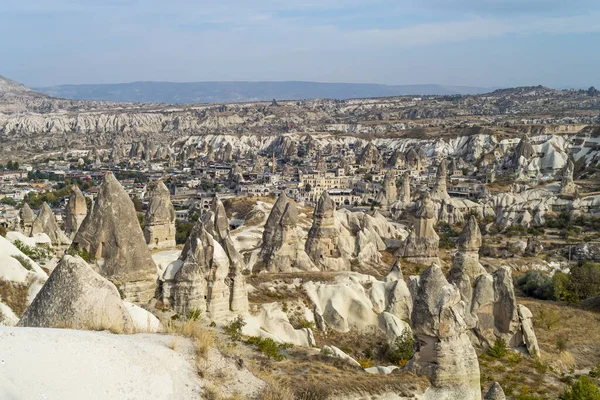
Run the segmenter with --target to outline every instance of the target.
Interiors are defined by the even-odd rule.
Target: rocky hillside
[[[143,139],[166,144],[191,135],[216,134],[249,135],[279,135],[285,133],[328,133],[358,135],[369,137],[414,137],[465,136],[486,132],[508,136],[520,135],[524,133],[575,133],[586,126],[597,122],[600,97],[589,95],[582,91],[558,91],[541,87],[503,90],[484,95],[404,97],[344,100],[314,100],[203,105],[167,105],[68,100],[54,98],[31,90],[5,78],[0,78],[0,140],[3,152],[19,150],[23,154],[79,148],[110,147],[117,138],[126,143]]]

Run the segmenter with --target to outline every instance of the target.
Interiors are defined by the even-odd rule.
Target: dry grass
[[[306,304],[310,304],[305,293],[300,287],[293,289],[278,287],[274,292],[260,287],[265,283],[272,283],[276,286],[283,284],[290,284],[296,279],[300,279],[301,284],[308,281],[319,282],[332,282],[335,278],[335,273],[325,272],[308,272],[304,273],[271,273],[253,274],[247,278],[247,282],[257,289],[248,295],[250,303],[257,304],[271,303],[276,301],[283,302],[289,302],[297,300],[301,300]]]
[[[539,360],[525,356],[519,356],[512,352],[497,360],[485,354],[479,355],[482,388],[487,388],[495,381],[499,381],[509,398],[546,399],[555,399],[566,388],[561,375],[572,369],[584,369],[593,367],[600,362],[600,314],[556,302],[537,300],[529,298],[518,298],[519,303],[528,307],[534,316],[534,327],[542,355]],[[548,324],[545,315],[551,315],[560,322]],[[561,351],[560,340],[566,340],[566,348]]]
[[[179,337],[174,335],[169,345],[169,348],[174,351],[177,351],[179,347]]]
[[[20,317],[24,313],[27,308],[28,292],[28,288],[27,284],[22,284],[0,279],[0,295],[2,302],[12,309],[15,314]]]
[[[566,339],[566,349],[572,356],[578,368],[591,368],[600,363],[600,313],[584,310],[580,308],[563,304],[558,302],[544,301],[527,298],[520,298],[518,302],[529,308],[534,316],[535,330],[539,346],[544,352],[543,358],[551,359],[558,357],[560,352],[557,347],[559,339]],[[554,324],[548,329],[542,325],[542,316],[549,313],[557,316],[558,323]]]
[[[387,340],[385,333],[375,326],[371,329],[366,329],[360,332],[353,330],[344,333],[333,330],[329,330],[325,332],[318,330],[313,331],[317,343],[322,347],[326,345],[332,345],[337,347],[355,359],[365,358],[366,359],[371,359],[374,364],[381,365],[390,365],[389,361],[383,358],[383,354]]]
[[[365,373],[362,369],[353,367],[342,361],[316,355],[310,356],[305,353],[294,352],[289,359],[262,367],[256,366],[252,368],[256,375],[268,383],[268,387],[260,398],[265,400],[278,399],[326,399],[330,396],[335,395],[341,396],[349,394],[367,393],[373,395],[389,392],[402,396],[412,397],[416,393],[422,393],[429,384],[425,378],[421,378],[404,371],[396,371],[389,375],[372,375]]]

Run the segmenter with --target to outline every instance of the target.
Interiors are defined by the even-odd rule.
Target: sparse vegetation
[[[389,348],[386,353],[386,358],[392,363],[399,366],[404,364],[413,357],[414,351],[414,339],[412,335],[408,329],[405,329],[401,335],[397,337],[393,343]]]
[[[274,340],[270,338],[250,337],[246,342],[248,345],[252,345],[256,346],[258,350],[269,358],[278,361],[284,360],[286,357],[285,355],[280,353],[280,350],[289,348],[292,346],[286,343],[278,344]]]
[[[507,351],[507,345],[504,339],[500,338],[499,338],[493,343],[495,344],[488,349],[488,354],[493,357],[498,359],[503,357],[506,355]]]
[[[185,222],[177,220],[176,221],[176,243],[179,244],[185,244],[186,241],[189,236],[194,224],[193,222]]]
[[[560,323],[560,317],[557,312],[553,309],[542,309],[539,314],[538,320],[539,324],[547,330],[553,330],[551,329]]]
[[[600,389],[594,380],[588,377],[584,376],[580,376],[569,386],[561,396],[561,400],[600,400]]]
[[[28,259],[21,255],[13,255],[12,258],[13,258],[20,262],[20,263],[26,270],[30,271],[34,270],[34,266],[33,265]]]
[[[238,315],[234,320],[227,324],[223,328],[224,332],[229,335],[230,338],[234,341],[240,341],[242,336],[242,330],[246,323],[242,315]]]
[[[39,261],[43,261],[52,257],[52,252],[48,248],[40,246],[30,246],[26,244],[19,240],[15,240],[12,244],[16,247],[25,255],[31,259],[37,262]]]

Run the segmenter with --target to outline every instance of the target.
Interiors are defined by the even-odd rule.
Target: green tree
[[[573,382],[567,390],[562,394],[561,399],[564,400],[600,400],[600,390],[597,385],[593,379],[585,376],[580,376],[577,380]]]
[[[576,266],[571,268],[570,273],[570,285],[575,296],[580,300],[595,296],[600,292],[600,265],[589,261],[584,261]]]
[[[569,275],[560,271],[556,271],[552,278],[553,287],[553,291],[555,299],[560,301],[564,301],[568,303],[573,303],[577,302],[577,298],[571,289],[571,284]]]

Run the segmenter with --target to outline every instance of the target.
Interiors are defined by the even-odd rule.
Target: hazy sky
[[[398,84],[433,83],[492,87],[542,84],[554,87],[600,87],[600,0],[204,0],[0,0],[0,74],[31,86],[40,86],[70,83],[110,83],[146,80],[180,81],[251,80],[308,80],[330,82],[360,82]]]

